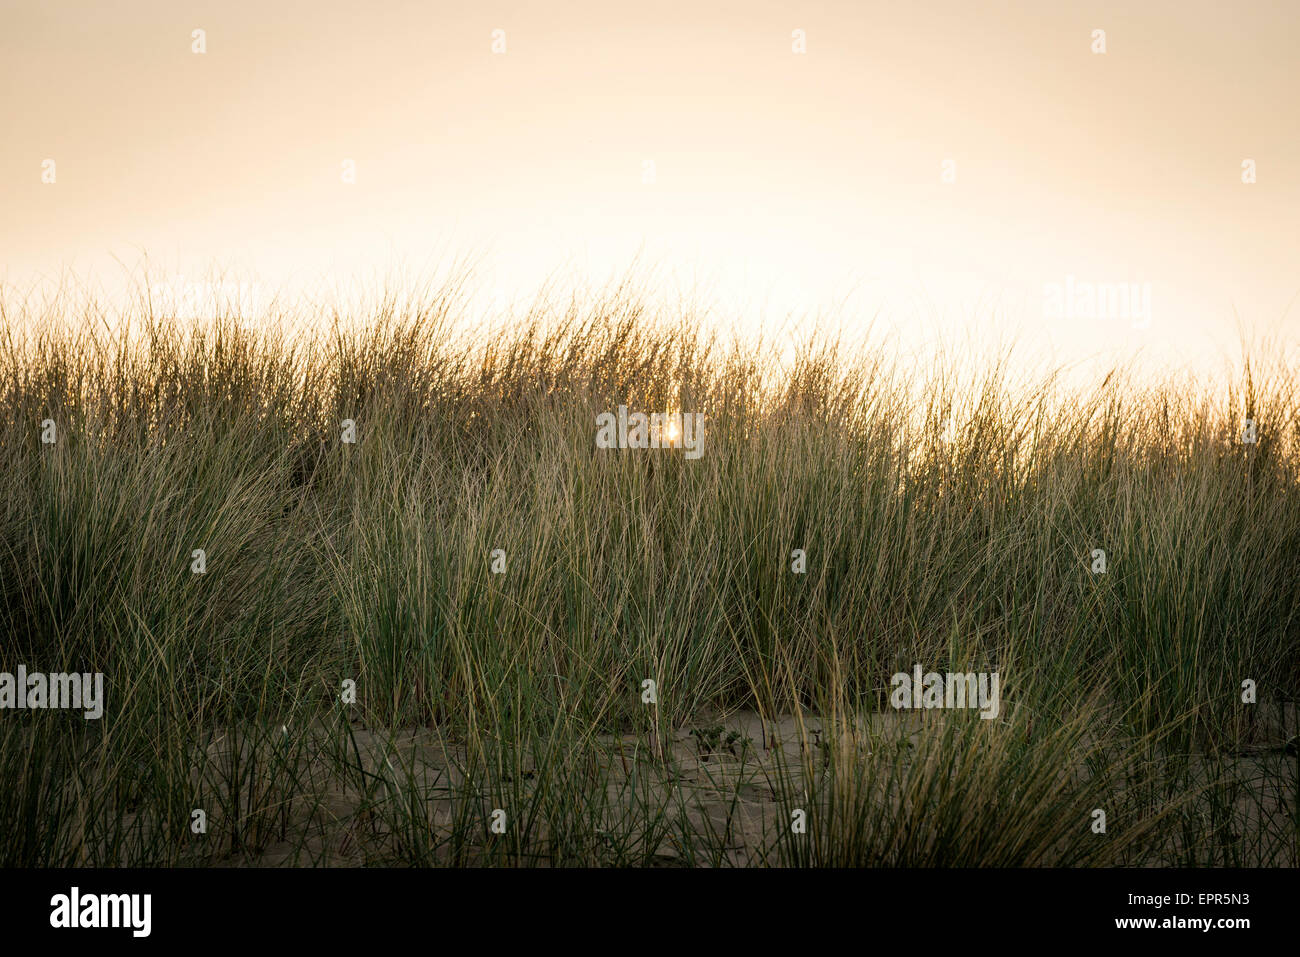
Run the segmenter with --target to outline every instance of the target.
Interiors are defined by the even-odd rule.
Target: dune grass
[[[596,302],[521,318],[508,336],[457,336],[454,294],[390,302],[351,323],[321,315],[306,336],[228,316],[188,327],[141,309],[111,328],[91,314],[63,324],[4,305],[0,321],[0,668],[105,673],[106,714],[0,711],[0,864],[11,866],[291,863],[634,865],[1296,865],[1300,843],[1300,771],[1294,703],[1300,677],[1300,383],[1280,359],[1256,355],[1223,388],[1136,381],[1120,369],[1089,391],[1015,381],[997,361],[973,372],[937,363],[920,380],[879,353],[849,353],[825,338],[804,344],[789,362],[761,345],[721,345],[682,323],[665,325],[625,287]],[[899,715],[888,704],[890,676],[920,663],[929,671],[999,672],[1003,691],[997,719],[949,710]],[[708,418],[704,452],[597,449],[594,417],[623,405],[639,411],[699,411]],[[715,742],[745,714],[759,723]],[[1105,549],[1107,572],[1092,573],[1092,549]],[[806,572],[792,572],[793,550],[806,552]]]

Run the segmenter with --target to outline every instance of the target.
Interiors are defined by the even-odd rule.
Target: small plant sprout
[[[718,725],[692,730],[688,735],[695,737],[697,753],[702,761],[707,762],[715,754],[725,750],[736,755],[736,744],[740,739],[740,732],[732,731],[724,735],[724,726]]]

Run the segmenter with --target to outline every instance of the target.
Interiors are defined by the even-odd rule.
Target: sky
[[[1300,6],[1285,2],[839,2],[442,2],[0,0],[0,282],[19,295],[69,276],[111,290],[146,264],[178,297],[225,269],[265,294],[371,281],[398,268],[423,274],[472,261],[474,295],[497,305],[526,298],[547,279],[599,285],[640,267],[653,295],[698,297],[717,321],[767,333],[829,324],[850,333],[883,326],[905,343],[1013,340],[1062,364],[1136,353],[1165,363],[1214,364],[1245,329],[1292,346],[1300,336]]]

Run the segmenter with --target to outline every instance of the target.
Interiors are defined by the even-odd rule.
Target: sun
[[[679,440],[681,433],[681,427],[679,422],[676,417],[670,417],[664,427],[663,435],[667,443],[674,444]]]

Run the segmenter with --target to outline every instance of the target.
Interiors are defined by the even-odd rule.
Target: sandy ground
[[[862,760],[885,758],[906,774],[925,722],[941,713],[904,712],[869,715],[837,733],[820,720],[788,716],[766,721],[753,711],[705,716],[686,727],[664,732],[662,743],[649,734],[599,738],[582,755],[593,780],[604,781],[612,806],[626,800],[630,788],[640,787],[650,804],[662,809],[662,835],[646,862],[666,866],[702,864],[744,866],[764,863],[773,828],[789,826],[790,803],[798,800],[807,774],[816,774],[830,748]],[[493,804],[510,802],[484,795],[476,807],[466,808],[464,789],[465,752],[426,730],[408,730],[389,735],[356,728],[346,761],[365,769],[371,793],[344,781],[335,761],[309,770],[320,797],[311,809],[298,799],[288,828],[302,848],[295,853],[293,840],[271,840],[252,855],[231,857],[229,864],[354,866],[409,861],[409,856],[388,851],[393,828],[411,824],[408,808],[418,808],[417,825],[446,836],[459,813],[479,815],[468,830],[483,838]],[[1231,759],[1234,777],[1246,783],[1236,808],[1248,821],[1270,816],[1270,828],[1287,832],[1286,794],[1294,795],[1294,779],[1286,780],[1283,756],[1294,753],[1297,723],[1294,705],[1289,705],[1282,721],[1257,727],[1249,745]],[[707,861],[681,839],[681,830],[720,835]],[[526,760],[516,768],[524,795],[535,772]],[[447,860],[447,852],[437,851],[427,863]],[[229,745],[219,738],[211,747],[218,750]]]

